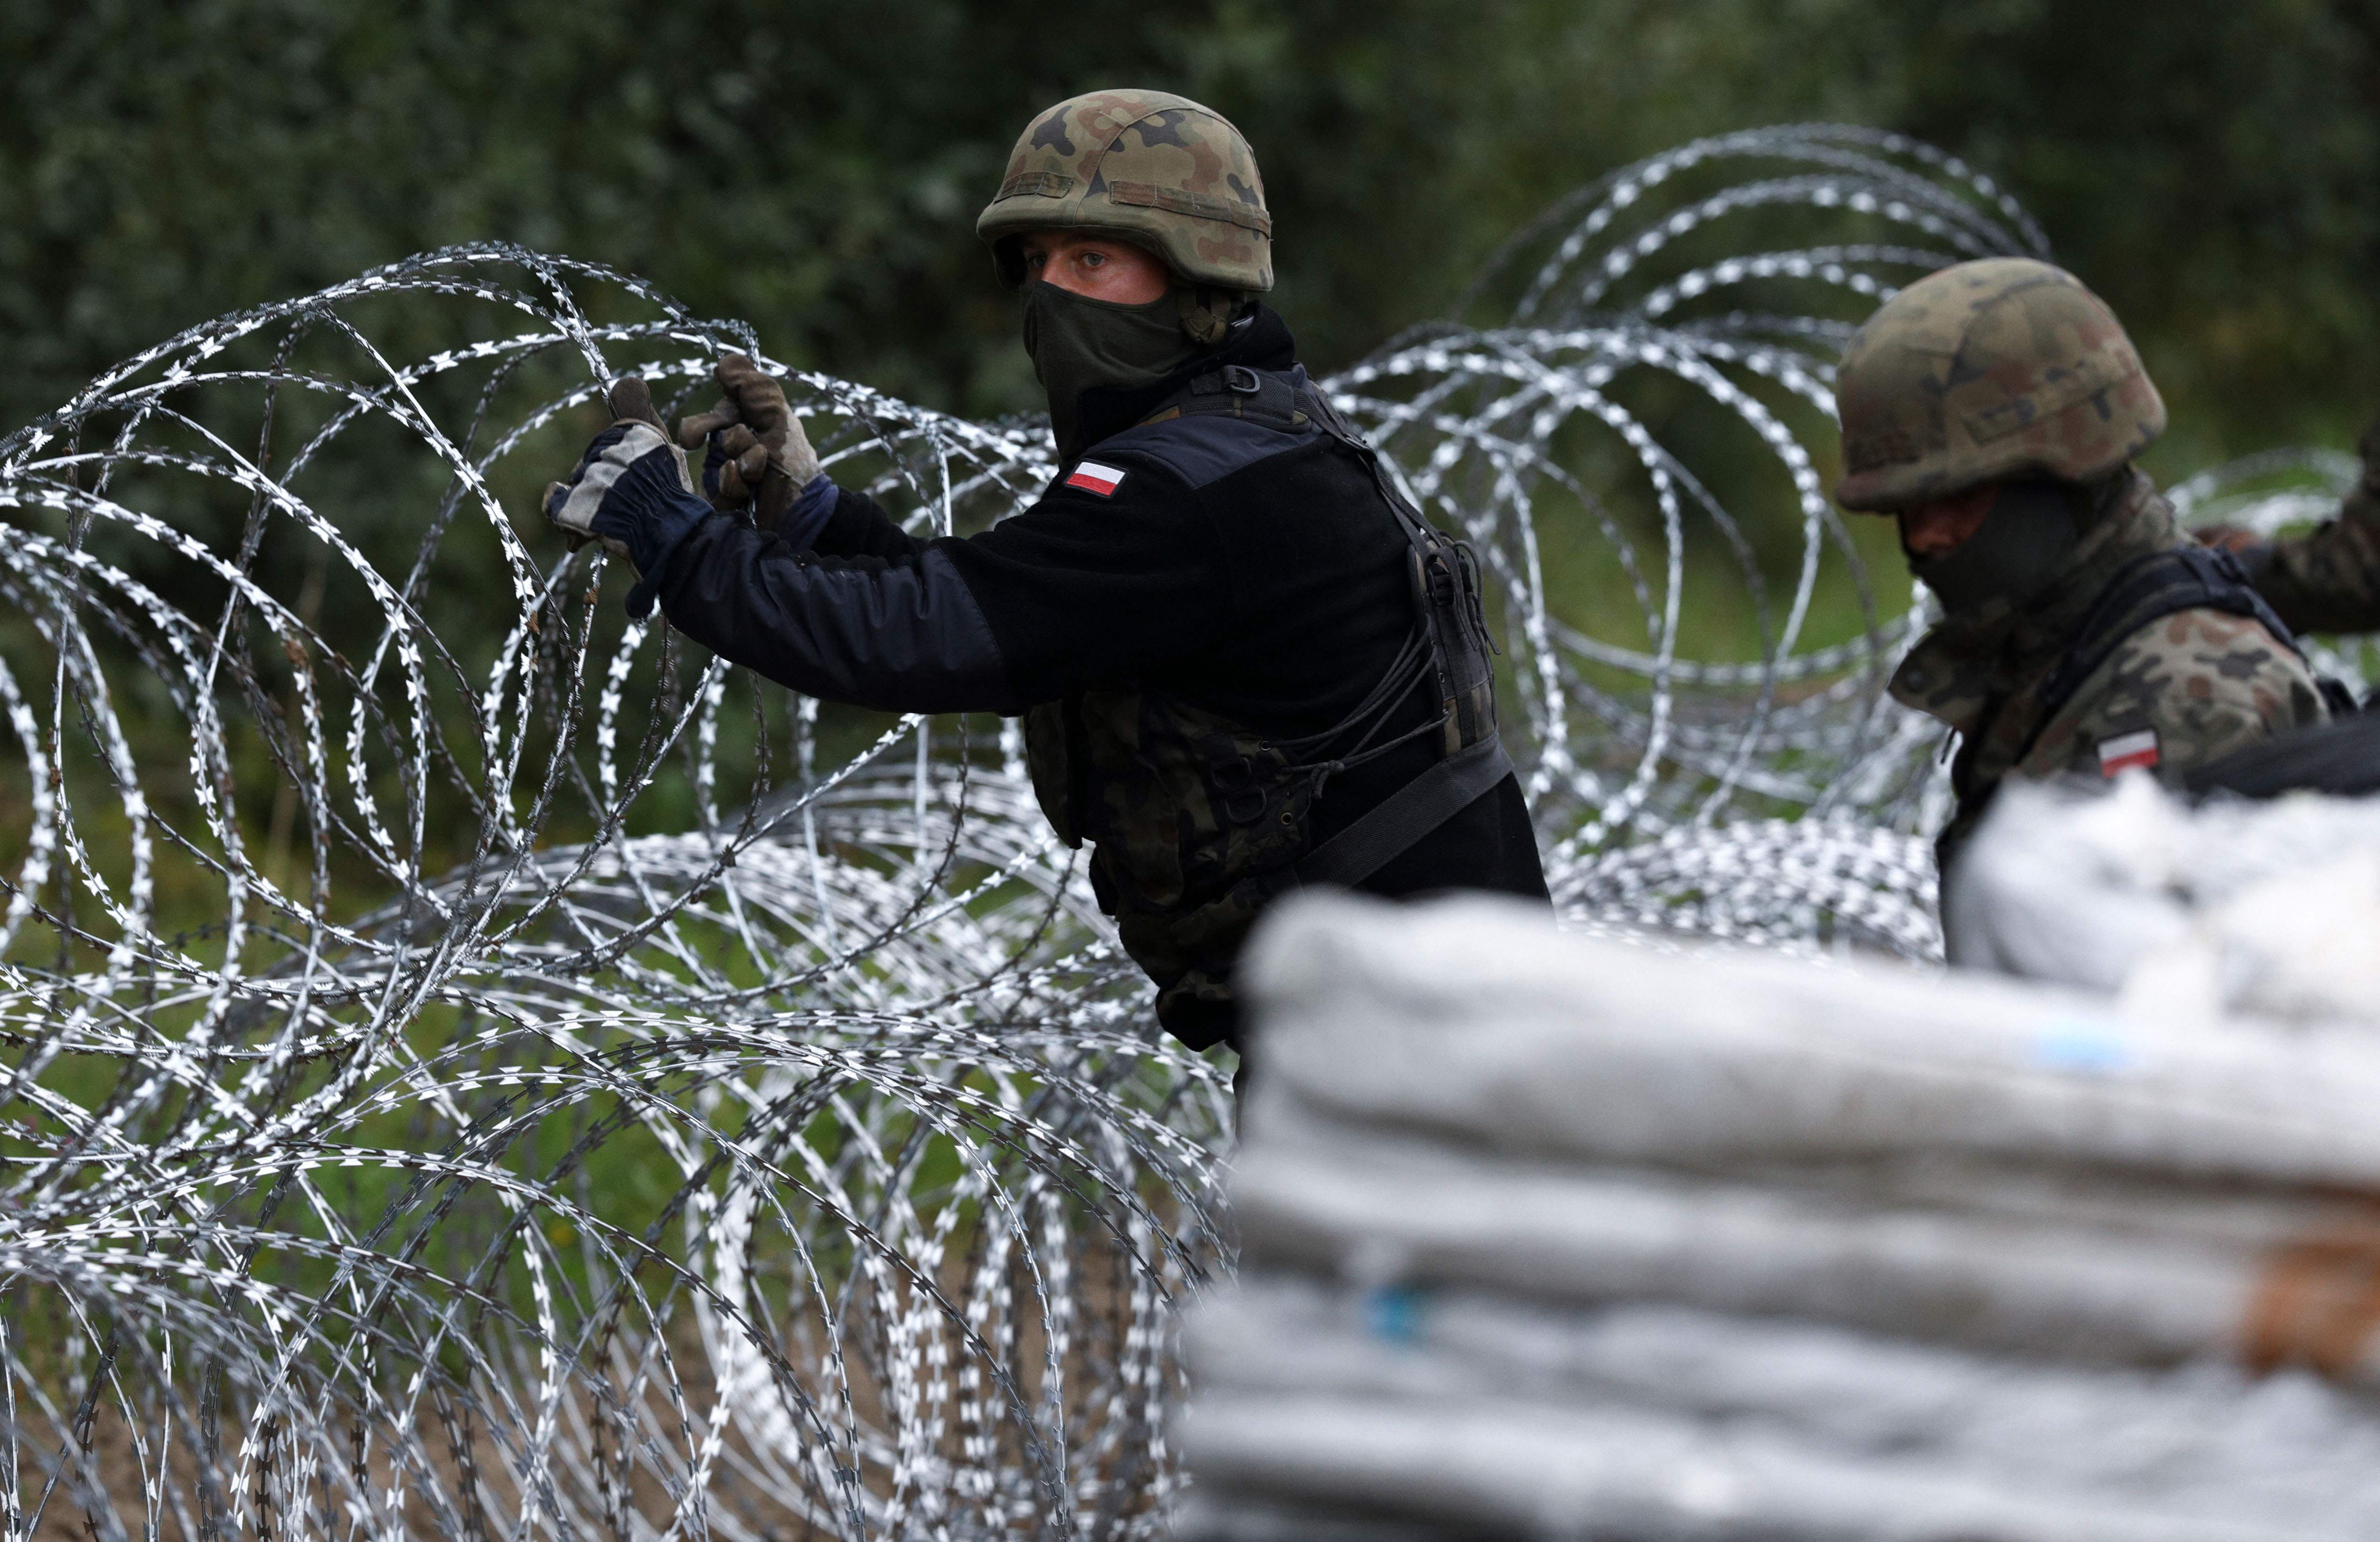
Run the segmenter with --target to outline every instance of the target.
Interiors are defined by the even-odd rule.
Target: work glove
[[[550,485],[541,504],[548,517],[570,537],[573,551],[591,540],[635,565],[641,580],[628,596],[628,613],[640,619],[650,612],[655,572],[682,538],[710,512],[695,491],[685,453],[670,440],[644,380],[630,376],[613,383],[606,398],[614,421],[591,441],[569,479]]]
[[[820,463],[779,382],[746,355],[731,353],[715,363],[713,375],[726,393],[710,412],[681,419],[677,440],[687,450],[708,443],[703,476],[703,489],[715,507],[732,512],[750,508],[755,525],[774,532],[787,512],[820,476]]]

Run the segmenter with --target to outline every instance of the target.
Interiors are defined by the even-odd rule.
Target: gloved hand
[[[550,485],[541,504],[548,517],[570,536],[574,550],[591,539],[635,564],[641,580],[628,596],[629,614],[640,618],[650,612],[653,597],[652,576],[672,549],[710,510],[696,494],[684,452],[669,440],[643,379],[630,376],[613,383],[606,398],[614,421],[591,441],[570,478]]]
[[[733,512],[750,505],[757,526],[774,531],[787,512],[820,474],[820,463],[778,380],[744,355],[726,355],[714,365],[714,376],[726,393],[711,411],[680,420],[678,440],[688,451],[709,440],[702,486],[715,507]]]

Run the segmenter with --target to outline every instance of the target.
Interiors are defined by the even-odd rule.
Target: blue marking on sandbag
[[[2034,1037],[2032,1054],[2037,1063],[2052,1069],[2095,1074],[2109,1074],[2131,1066],[2135,1054],[2126,1034],[2113,1024],[2087,1019],[2066,1019],[2052,1023]]]

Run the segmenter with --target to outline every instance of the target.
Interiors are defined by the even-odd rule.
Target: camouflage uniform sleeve
[[[2170,786],[2187,770],[2289,729],[2323,721],[2327,716],[2319,689],[2303,661],[2255,620],[2200,608],[2155,620],[2126,639],[2081,688],[2028,753],[2020,770],[2030,777],[2047,777],[2069,771],[2101,777],[2134,765],[2150,767]]]
[[[2243,553],[2259,590],[2293,631],[2361,632],[2380,630],[2380,424],[2375,424],[2362,438],[2363,474],[2357,487],[2347,496],[2337,517],[2303,536],[2276,541]]]

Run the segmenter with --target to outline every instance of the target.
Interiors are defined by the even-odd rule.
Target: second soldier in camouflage
[[[1943,722],[1961,739],[1952,771],[1958,806],[1937,848],[1946,870],[2007,777],[2111,777],[2137,767],[2175,784],[2187,770],[2326,716],[2322,694],[2289,632],[2228,556],[2201,548],[2180,530],[2169,504],[2131,460],[2164,429],[2166,410],[2128,337],[2108,308],[2068,272],[2032,259],[1995,259],[1959,264],[1912,284],[1880,308],[1849,343],[1836,383],[1846,472],[1836,495],[1845,508],[1896,515],[1913,572],[1937,595],[1946,614],[1895,670],[1892,694]]]

